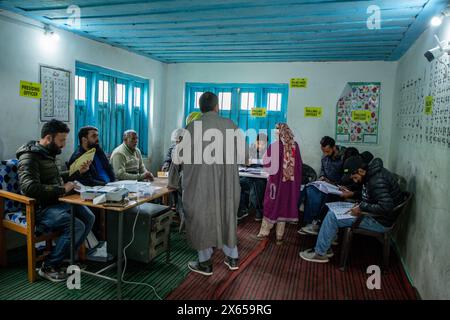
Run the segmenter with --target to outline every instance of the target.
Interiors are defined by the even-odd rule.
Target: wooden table
[[[123,213],[128,210],[144,203],[160,198],[162,198],[163,204],[167,204],[169,194],[175,190],[167,188],[168,178],[155,178],[152,185],[162,188],[155,192],[152,196],[141,198],[138,200],[130,200],[126,206],[122,207],[109,207],[98,204],[93,204],[93,202],[88,200],[82,200],[79,194],[69,195],[58,199],[59,201],[73,205],[78,205],[101,209],[112,212]],[[122,299],[122,282],[123,238],[123,214],[118,214],[118,241],[117,262],[106,267],[95,273],[89,272],[85,270],[81,270],[81,272],[100,278],[112,281],[117,283],[117,295],[118,299]],[[74,264],[75,250],[74,228],[75,218],[72,205],[71,214],[71,222],[70,226],[71,234],[71,245],[70,260],[72,265]],[[115,266],[117,264],[117,279],[101,275],[101,273]]]

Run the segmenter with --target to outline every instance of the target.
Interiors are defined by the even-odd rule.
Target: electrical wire
[[[155,288],[149,284],[141,282],[136,282],[128,281],[124,280],[124,276],[126,271],[127,265],[126,249],[134,242],[135,234],[135,229],[140,212],[140,206],[139,204],[137,211],[132,230],[132,236],[131,240],[123,249],[124,263],[124,267],[122,272],[121,279],[122,282],[127,284],[138,285],[147,286],[151,288],[159,300],[163,300],[158,294]],[[139,203],[139,191],[138,189],[137,196],[137,200]]]

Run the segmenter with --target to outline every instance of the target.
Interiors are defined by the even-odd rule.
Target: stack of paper
[[[118,187],[127,189],[130,193],[138,193],[140,198],[141,197],[145,197],[153,195],[156,192],[161,189],[161,187],[155,186],[150,182],[140,182],[133,180],[121,180],[123,181],[118,181],[106,184],[108,185],[106,186],[114,187]]]

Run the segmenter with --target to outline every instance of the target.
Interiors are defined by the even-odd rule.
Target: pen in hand
[[[342,190],[340,191],[344,190],[342,191],[351,191],[346,187],[341,185],[337,185],[338,188]]]
[[[346,214],[351,212],[352,210],[353,209],[354,209],[360,206],[359,202],[358,204],[356,204],[351,208],[347,211],[346,210]]]

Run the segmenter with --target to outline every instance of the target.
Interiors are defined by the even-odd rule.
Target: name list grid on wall
[[[397,114],[397,126],[401,131],[401,137],[404,142],[414,144],[424,144],[446,149],[450,150],[450,73],[447,68],[450,59],[447,54],[441,62],[435,60],[427,67],[428,73],[424,70],[423,74],[402,83],[400,91],[400,105]]]
[[[42,95],[40,107],[40,121],[49,121],[52,119],[56,119],[62,121],[69,122],[70,91],[70,71],[53,67],[41,65],[40,68],[40,80],[42,88]]]

